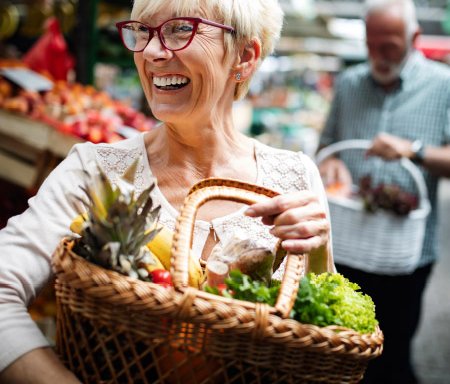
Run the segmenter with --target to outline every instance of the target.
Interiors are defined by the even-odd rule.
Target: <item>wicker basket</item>
[[[419,169],[408,158],[402,158],[398,163],[408,171],[415,183],[419,198],[419,207],[403,217],[381,210],[371,213],[366,211],[361,200],[329,196],[328,200],[329,204],[333,237],[334,261],[339,263],[368,272],[392,275],[407,274],[413,271],[421,256],[427,217],[430,211],[427,189],[424,179]],[[328,157],[344,150],[359,149],[368,149],[371,145],[370,141],[362,140],[346,140],[331,145],[318,152],[316,160],[319,164]]]
[[[188,253],[191,243],[196,212],[201,205],[212,199],[230,200],[248,204],[266,199],[277,194],[263,188],[230,180],[208,179],[198,184],[187,197],[177,222],[172,251],[172,276],[175,288],[168,289],[152,283],[146,283],[91,264],[71,251],[71,242],[65,238],[55,252],[52,263],[57,277],[56,288],[58,310],[57,323],[57,351],[67,366],[85,383],[343,383],[357,383],[362,377],[369,360],[378,356],[382,352],[383,336],[379,328],[372,334],[361,334],[348,329],[333,327],[319,327],[300,323],[287,317],[297,293],[299,280],[307,263],[306,258],[288,254],[285,272],[275,307],[220,297],[187,286],[188,276]]]

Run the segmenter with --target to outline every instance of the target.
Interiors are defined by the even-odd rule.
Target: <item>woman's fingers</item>
[[[318,248],[326,243],[329,238],[329,222],[325,219],[305,222],[289,226],[276,226],[271,229],[271,233],[275,236],[283,240],[281,244],[282,248],[293,253],[308,253]]]
[[[269,217],[278,215],[292,208],[303,206],[317,199],[311,192],[307,191],[300,191],[295,193],[276,196],[264,202],[254,204],[249,207],[245,212],[246,215],[252,217]]]
[[[324,219],[320,219],[318,220],[313,220],[301,222],[291,225],[274,226],[270,231],[273,235],[282,239],[307,239],[316,236],[327,236],[329,229],[329,225],[328,220]]]
[[[324,211],[318,201],[313,201],[306,205],[289,209],[289,210],[283,212],[273,218],[273,224],[277,226],[290,225],[295,225],[299,223],[305,223],[326,218],[326,215]]]
[[[323,239],[319,236],[315,236],[307,239],[293,239],[283,240],[281,244],[282,248],[286,251],[296,254],[310,253],[324,245]]]
[[[316,249],[328,242],[330,226],[323,208],[315,195],[308,191],[301,191],[295,193],[277,196],[264,202],[251,205],[246,212],[247,215],[253,217],[262,217],[263,224],[270,225],[274,225],[270,232],[275,236],[283,240],[282,247],[287,251],[303,253]]]

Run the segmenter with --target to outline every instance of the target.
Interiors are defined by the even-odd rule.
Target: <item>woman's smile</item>
[[[153,80],[153,84],[157,89],[165,91],[171,91],[178,90],[184,87],[190,83],[190,79],[184,76],[177,74],[171,74],[167,75],[153,75],[152,80]]]

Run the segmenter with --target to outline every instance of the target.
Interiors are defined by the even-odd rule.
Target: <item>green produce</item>
[[[261,281],[253,280],[249,276],[244,274],[239,270],[231,270],[228,278],[224,280],[228,289],[225,290],[207,286],[205,288],[206,291],[214,294],[220,294],[225,297],[233,298],[246,301],[266,303],[273,306],[278,295],[279,289],[279,283],[273,280],[271,287],[269,287]]]
[[[338,273],[324,273],[317,275],[311,273],[302,278],[296,301],[294,305],[292,317],[300,322],[305,323],[314,324],[319,326],[336,325],[353,329],[361,333],[372,333],[378,323],[375,317],[375,306],[370,296],[362,293],[359,286]]]
[[[359,286],[340,274],[323,273],[318,275],[311,273],[301,279],[299,291],[290,316],[301,323],[323,326],[335,325],[349,328],[361,333],[372,333],[378,323],[375,317],[375,306],[370,296],[362,293]],[[273,280],[270,287],[259,281],[254,281],[248,276],[237,270],[233,270],[226,281],[227,289],[219,291],[217,288],[205,287],[208,292],[251,302],[262,302],[273,306],[279,293],[279,282]]]

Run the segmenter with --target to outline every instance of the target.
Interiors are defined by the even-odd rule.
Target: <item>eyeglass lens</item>
[[[178,50],[184,48],[189,42],[195,30],[195,22],[188,20],[170,20],[163,24],[160,29],[160,36],[164,45],[171,50]],[[145,25],[138,22],[130,22],[122,26],[122,34],[124,43],[127,48],[133,51],[142,51],[154,35],[154,31]]]

